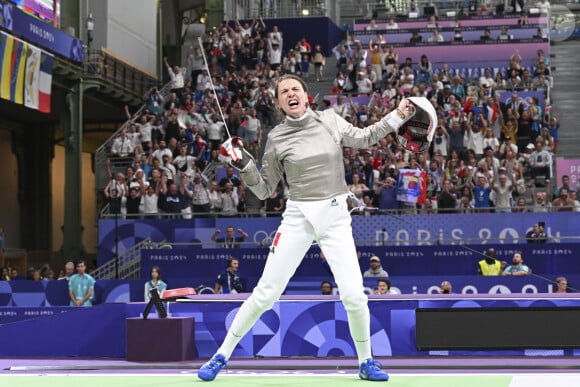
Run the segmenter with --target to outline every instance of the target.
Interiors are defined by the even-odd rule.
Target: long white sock
[[[242,305],[234,318],[223,342],[216,352],[224,355],[226,359],[230,358],[237,344],[252,327],[263,312],[253,301],[252,295]]]
[[[370,338],[370,313],[368,307],[366,307],[360,309],[347,312],[350,332],[354,342],[359,362],[360,365],[367,359],[372,357],[372,354]]]

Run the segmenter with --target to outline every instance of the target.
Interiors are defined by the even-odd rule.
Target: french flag
[[[39,79],[39,90],[38,111],[45,113],[51,113],[51,96],[52,74],[53,64],[54,58],[52,55],[42,52],[41,57]]]

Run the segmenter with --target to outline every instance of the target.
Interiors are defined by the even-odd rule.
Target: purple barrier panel
[[[354,347],[348,331],[346,314],[337,296],[311,296],[285,296],[263,315],[235,349],[233,356],[354,356]],[[467,306],[479,307],[576,306],[580,306],[580,299],[574,295],[543,295],[529,294],[507,295],[405,295],[369,296],[369,307],[371,314],[371,339],[374,353],[378,356],[428,356],[429,352],[416,350],[414,310],[418,307],[438,308]],[[188,303],[176,303],[171,305],[172,317],[195,317],[196,348],[200,358],[210,357],[221,343],[227,330],[229,320],[245,299],[246,295],[200,297]],[[482,356],[525,355],[525,350],[512,351],[487,351],[477,354]],[[127,315],[137,317],[142,306],[130,303],[127,307]],[[474,355],[477,351],[461,351],[467,355]],[[219,298],[225,302],[216,302]],[[568,350],[567,355],[574,354]]]
[[[0,356],[13,357],[107,357],[122,358],[125,354],[125,304],[108,304],[98,306],[77,308],[71,307],[71,311],[67,313],[62,313],[63,308],[53,308],[49,307],[42,309],[48,312],[52,310],[57,312],[53,315],[30,319],[9,324],[0,325],[0,335],[3,339],[3,343],[0,347]]]
[[[511,16],[509,17],[499,17],[461,18],[462,27],[468,27],[479,26],[483,27],[490,26],[517,26],[520,18]],[[415,20],[404,19],[400,20],[396,20],[398,27],[402,29],[419,28],[425,28],[427,25],[427,19],[419,19]],[[369,24],[369,20],[355,20],[354,27],[354,31],[363,31]],[[529,24],[546,24],[547,18],[538,16],[536,17],[529,17],[528,20]],[[438,23],[440,27],[451,27],[455,22],[455,18],[444,20],[446,19],[438,18]],[[386,28],[389,19],[376,19],[377,23],[380,28]]]
[[[394,34],[389,34],[383,35],[387,40],[387,45],[397,43],[408,43],[413,33],[409,32],[402,32]],[[525,29],[514,29],[509,31],[509,34],[512,35],[513,39],[532,39],[536,33],[536,28],[527,28]],[[462,31],[462,34],[464,42],[479,41],[481,36],[483,35],[483,29],[478,30],[472,30]],[[355,39],[360,41],[363,45],[369,43],[371,39],[376,41],[376,34],[356,34]],[[455,30],[440,31],[446,42],[451,42],[455,35]],[[421,35],[424,42],[428,42],[428,39],[432,36],[432,32],[423,30],[418,34]],[[497,40],[500,33],[500,29],[492,31],[491,36],[491,40]]]
[[[0,326],[21,321],[37,319],[57,315],[57,314],[70,312],[75,310],[74,308],[66,307],[28,307],[25,306],[21,307],[0,307]]]
[[[46,306],[45,302],[46,292],[45,293],[46,284],[50,281],[31,281],[21,280],[19,281],[10,281],[10,283],[12,294],[12,301],[14,306]]]
[[[395,48],[400,58],[411,57],[414,63],[418,63],[423,54],[427,55],[432,64],[447,63],[451,65],[461,63],[480,63],[483,67],[488,63],[495,63],[499,61],[505,61],[506,66],[510,57],[517,49],[526,66],[534,64],[537,57],[537,50],[541,49],[545,52],[549,52],[549,44],[548,40],[524,39],[501,42],[496,41],[486,42],[458,42],[428,43],[419,43],[412,46],[408,45],[399,46],[395,44]]]
[[[12,300],[12,287],[10,283],[12,281],[0,281],[0,307],[11,306],[13,305]]]

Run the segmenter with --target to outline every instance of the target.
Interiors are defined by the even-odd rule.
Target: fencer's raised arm
[[[398,109],[390,113],[377,123],[363,129],[354,127],[331,110],[316,112],[309,109],[301,118],[287,117],[269,133],[262,161],[262,168],[259,172],[252,160],[241,171],[242,176],[248,187],[260,199],[267,199],[274,191],[284,172],[289,186],[289,199],[299,201],[311,201],[331,198],[348,192],[346,184],[342,150],[342,146],[367,147],[376,143],[388,134],[395,131],[414,115],[415,109],[413,104],[406,100],[400,104]]]

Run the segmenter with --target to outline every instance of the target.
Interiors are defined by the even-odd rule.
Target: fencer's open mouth
[[[289,101],[288,105],[291,107],[294,107],[299,105],[299,102],[296,100],[293,100]]]

